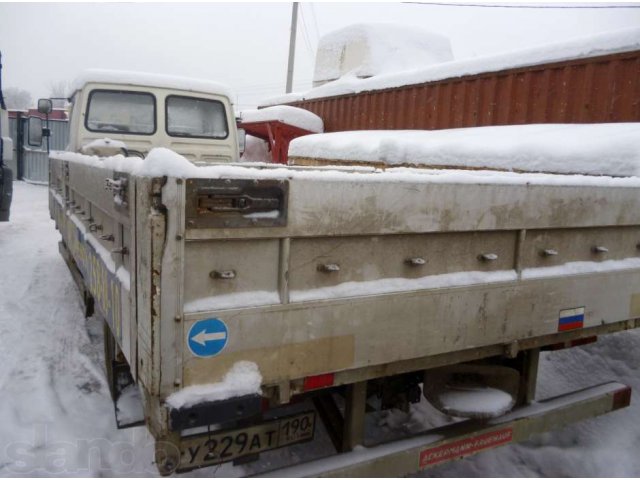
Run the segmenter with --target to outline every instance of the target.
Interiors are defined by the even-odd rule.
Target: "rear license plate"
[[[187,437],[181,438],[181,457],[179,471],[185,471],[204,466],[224,463],[245,456],[278,448],[313,439],[315,427],[315,412],[311,411],[270,421],[265,423],[245,428],[206,435]]]

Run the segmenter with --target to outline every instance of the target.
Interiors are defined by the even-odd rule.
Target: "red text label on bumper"
[[[503,429],[443,445],[427,449],[420,453],[420,468],[422,469],[428,466],[468,455],[483,450],[506,444],[512,441],[513,435],[512,427]]]

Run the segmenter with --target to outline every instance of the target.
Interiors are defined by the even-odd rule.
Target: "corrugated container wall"
[[[383,90],[371,91],[333,97],[299,101],[289,104],[312,111],[323,119],[326,132],[377,129],[439,129],[481,126],[544,123],[587,123],[640,122],[640,51],[628,52],[467,76]]]

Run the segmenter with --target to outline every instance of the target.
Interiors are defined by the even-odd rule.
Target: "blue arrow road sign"
[[[225,348],[228,338],[228,333],[226,324],[222,320],[215,318],[200,320],[194,323],[189,330],[187,338],[187,343],[190,350],[195,356],[202,357],[209,357],[217,355]]]

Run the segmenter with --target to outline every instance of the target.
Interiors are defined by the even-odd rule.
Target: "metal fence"
[[[24,148],[23,177],[22,179],[30,183],[47,184],[49,179],[48,174],[49,169],[48,164],[48,154],[46,151],[38,150],[34,150],[30,148]]]
[[[22,179],[29,182],[47,184],[49,179],[49,167],[48,154],[46,148],[46,139],[41,147],[36,147],[28,146],[26,143],[21,147],[22,142],[18,142],[18,136],[19,122],[27,122],[26,118],[12,119],[10,121],[10,129],[14,142],[14,162],[15,168],[14,173],[18,178],[18,172],[22,173]],[[49,120],[49,126],[51,133],[49,140],[49,147],[51,151],[58,150],[65,150],[67,146],[69,138],[69,122],[62,120]],[[23,123],[24,129],[24,138],[28,136],[27,128]]]

